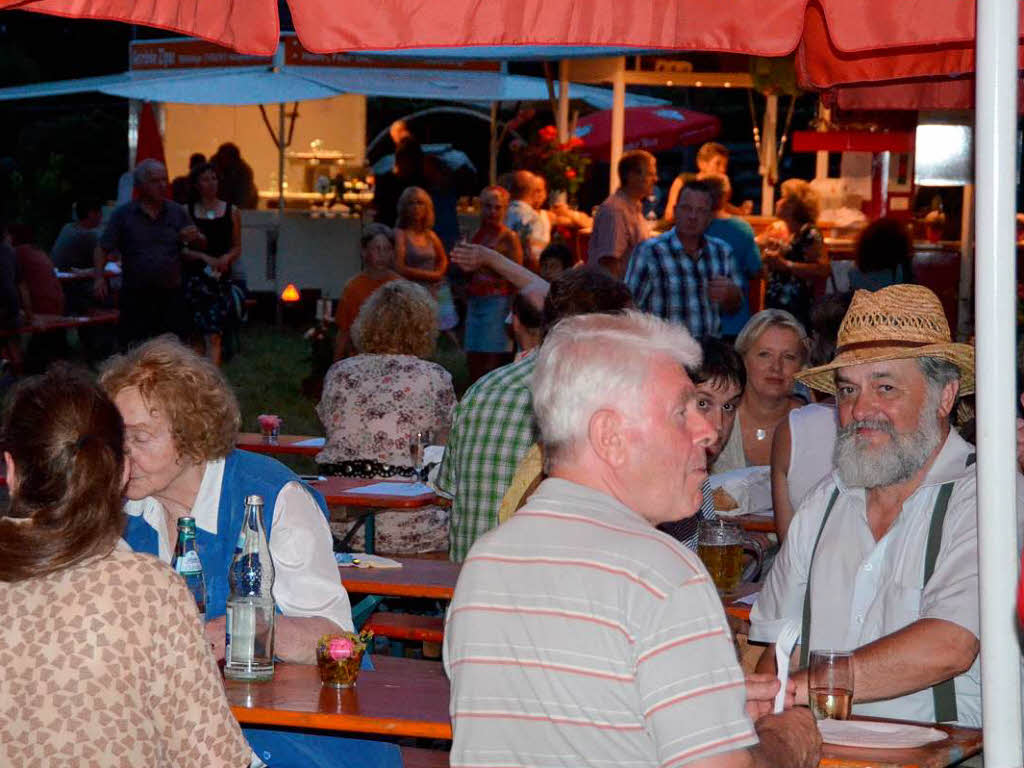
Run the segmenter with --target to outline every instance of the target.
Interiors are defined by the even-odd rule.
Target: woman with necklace
[[[762,466],[770,464],[772,440],[777,425],[788,416],[790,410],[804,405],[804,401],[793,394],[795,375],[807,363],[808,339],[804,328],[789,312],[770,308],[756,314],[743,327],[734,346],[743,359],[747,375],[747,384],[737,412],[735,427],[727,444],[713,467],[713,472],[718,473],[749,466]]]
[[[224,322],[230,307],[230,283],[227,277],[232,265],[240,256],[240,214],[235,206],[218,198],[218,175],[213,165],[205,163],[195,167],[190,175],[196,192],[196,200],[189,205],[189,213],[206,240],[206,247],[202,251],[194,247],[183,248],[183,283],[185,298],[191,322],[192,344],[197,353],[205,355],[216,365],[221,364],[221,344]]]

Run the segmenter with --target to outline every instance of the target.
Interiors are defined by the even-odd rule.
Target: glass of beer
[[[701,521],[698,530],[698,554],[712,578],[714,583],[720,594],[724,594],[734,591],[740,583],[743,557],[743,542],[741,528],[736,524],[723,521]]]
[[[808,680],[808,695],[810,707],[816,719],[848,719],[851,713],[854,684],[853,653],[849,651],[821,650],[812,650],[809,657]]]

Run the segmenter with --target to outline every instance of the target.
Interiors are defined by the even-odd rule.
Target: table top
[[[113,309],[109,310],[97,310],[81,316],[66,316],[47,314],[37,314],[33,316],[32,322],[13,329],[0,330],[0,336],[6,337],[21,334],[28,334],[101,324],[116,323],[119,318],[119,310]]]
[[[776,533],[774,516],[756,515],[741,515],[729,518],[722,518],[732,522],[736,522],[745,530],[754,532],[771,533]]]
[[[279,663],[275,667],[274,679],[266,683],[225,682],[227,696],[234,714],[241,724],[320,729],[359,734],[373,734],[394,737],[403,736],[451,740],[452,733],[448,710],[450,686],[440,663],[375,655],[372,659],[375,670],[362,670],[355,688],[339,689],[321,686],[317,666]]]
[[[761,582],[742,584],[734,591],[721,597],[727,615],[732,616],[745,622],[749,622],[751,606],[747,604],[736,604],[735,601],[741,598],[759,592],[762,586]]]
[[[980,752],[982,748],[982,733],[980,729],[966,728],[950,725],[928,723],[924,725],[946,731],[951,738],[913,749],[869,749],[837,746],[828,744],[823,745],[819,768],[944,768]],[[852,719],[873,720],[877,718],[857,718]]]
[[[403,497],[386,496],[371,494],[362,494],[354,492],[345,492],[350,490],[384,481],[334,476],[330,476],[321,481],[314,481],[309,484],[324,496],[329,506],[350,506],[375,508],[410,509],[431,505],[442,501],[432,490],[415,496]]]
[[[383,596],[437,599],[451,601],[462,565],[446,560],[405,558],[397,560],[403,564],[403,568],[389,569],[344,567],[340,568],[342,583],[347,592]]]
[[[322,446],[300,445],[295,445],[318,437],[313,435],[280,435],[275,444],[267,443],[261,433],[244,432],[239,434],[236,440],[236,446],[247,451],[265,454],[285,454],[314,456],[322,450]]]

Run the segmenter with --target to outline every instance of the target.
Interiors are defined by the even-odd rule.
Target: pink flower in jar
[[[330,641],[328,647],[328,653],[331,659],[335,660],[348,659],[354,654],[355,646],[351,639],[344,637],[333,637]]]

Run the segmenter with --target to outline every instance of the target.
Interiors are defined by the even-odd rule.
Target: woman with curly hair
[[[443,367],[423,359],[433,353],[437,331],[437,305],[424,288],[405,280],[396,280],[379,287],[362,306],[351,330],[358,355],[336,362],[328,371],[317,412],[326,430],[326,445],[316,458],[325,473],[370,478],[413,478],[415,471],[409,448],[417,434],[432,433],[432,442],[442,444],[450,428],[455,399],[451,376]],[[448,545],[448,511],[434,506],[411,510],[388,510],[376,514],[376,550],[396,554],[446,550]]]
[[[123,422],[113,402],[83,373],[62,366],[18,384],[4,416],[2,448],[12,503],[0,519],[0,660],[0,763],[7,765],[196,765],[238,768],[250,765],[250,749],[232,715],[191,594],[172,570],[150,557],[126,551],[117,546],[123,525],[122,494],[127,478]]]
[[[770,237],[763,247],[763,263],[768,275],[764,307],[787,310],[806,328],[810,322],[810,309],[813,302],[815,283],[826,280],[831,270],[829,257],[823,246],[823,237],[816,225],[820,207],[817,194],[807,182],[799,179],[789,179],[781,185],[781,197],[776,207],[776,214],[784,225],[783,237]]]
[[[202,563],[207,591],[206,637],[217,659],[224,658],[226,601],[229,593],[228,572],[243,521],[245,496],[256,493],[264,499],[264,518],[275,574],[273,594],[277,609],[274,643],[275,656],[287,662],[314,664],[317,640],[324,634],[353,629],[349,598],[340,581],[324,498],[282,464],[270,457],[234,449],[241,417],[234,393],[218,368],[170,336],[161,336],[105,363],[99,382],[123,416],[129,473],[125,490],[127,521],[123,538],[132,549],[170,561],[176,539],[177,519],[185,515],[195,518],[197,552]],[[359,764],[359,755],[398,754],[397,747],[315,734],[246,728],[242,730],[258,754],[301,754],[309,766],[337,765],[337,754],[353,755],[353,764]]]
[[[175,542],[178,517],[190,516],[196,519],[198,552],[203,565],[207,589],[207,635],[219,659],[224,654],[224,614],[228,592],[227,573],[243,518],[245,496],[256,493],[264,498],[264,520],[275,568],[274,599],[281,611],[275,631],[275,654],[286,661],[314,664],[316,640],[325,633],[352,629],[351,607],[336,568],[325,500],[281,463],[269,457],[234,449],[241,418],[234,394],[218,368],[168,335],[146,342],[125,355],[111,358],[101,371],[100,382],[124,418],[130,471],[126,492],[128,521],[124,538],[133,549],[156,555],[169,563]]]

